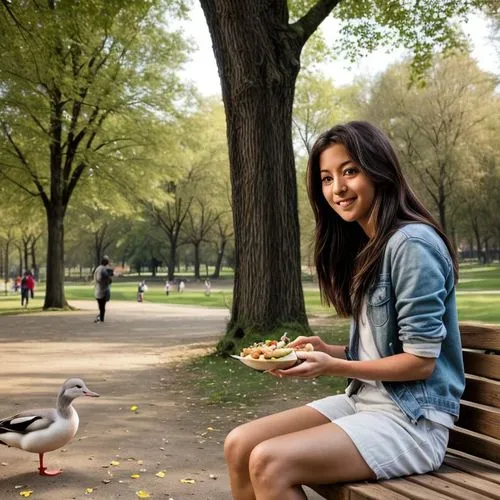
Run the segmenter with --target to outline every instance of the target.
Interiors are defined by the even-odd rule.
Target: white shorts
[[[413,424],[394,403],[376,405],[380,398],[373,392],[379,390],[363,384],[356,395],[349,397],[345,394],[327,397],[308,404],[344,430],[349,436],[368,465],[376,475],[377,479],[386,479],[414,474],[422,474],[439,468],[443,461],[448,441],[449,429],[443,425],[424,418],[419,419],[417,424]]]

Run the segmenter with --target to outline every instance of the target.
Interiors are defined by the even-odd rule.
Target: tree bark
[[[292,110],[295,82],[299,70],[300,46],[294,46],[289,28],[286,2],[269,3],[264,1],[200,0],[210,31],[219,72],[226,115],[232,191],[233,217],[235,232],[235,270],[232,314],[227,333],[251,329],[265,332],[282,324],[292,322],[307,325],[301,279],[298,212],[296,179],[292,139]]]
[[[51,206],[47,211],[48,233],[47,272],[46,291],[45,300],[43,308],[62,308],[67,305],[64,292],[64,208]]]

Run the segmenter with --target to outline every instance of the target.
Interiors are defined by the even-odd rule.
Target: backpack
[[[110,273],[109,273],[107,268],[103,268],[100,272],[100,279],[99,281],[102,286],[106,287],[110,285],[111,281]]]

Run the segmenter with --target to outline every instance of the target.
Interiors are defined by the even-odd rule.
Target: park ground
[[[50,468],[63,468],[62,475],[50,478],[38,476],[38,455],[0,446],[0,498],[4,500],[25,497],[43,500],[90,499],[132,499],[139,498],[221,500],[230,499],[229,483],[223,456],[223,442],[226,435],[237,424],[267,413],[297,405],[297,400],[279,397],[264,409],[227,408],[205,404],[203,396],[191,390],[193,373],[185,369],[190,360],[210,351],[222,334],[229,314],[227,309],[115,301],[109,303],[106,321],[101,324],[93,324],[97,306],[94,301],[75,301],[71,304],[80,310],[62,313],[50,312],[0,317],[0,336],[3,347],[0,353],[0,415],[5,416],[27,409],[53,406],[60,386],[67,377],[78,376],[83,378],[91,390],[101,394],[100,398],[79,398],[73,403],[80,416],[80,427],[73,441],[63,448],[46,454],[46,465]],[[311,492],[310,498],[320,498]]]
[[[275,380],[271,376],[255,372],[232,360],[216,363],[219,371],[214,379],[204,365],[194,364],[211,352],[224,331],[229,314],[230,287],[216,286],[210,298],[204,297],[203,288],[171,295],[168,304],[161,286],[151,286],[145,303],[135,302],[135,283],[115,283],[105,323],[93,324],[97,309],[91,285],[68,287],[67,294],[76,311],[60,312],[41,312],[43,294],[39,292],[26,313],[20,306],[18,296],[5,296],[0,303],[0,366],[0,416],[8,416],[25,409],[53,406],[60,386],[67,377],[81,376],[91,389],[101,394],[99,399],[79,398],[74,404],[80,416],[80,428],[73,441],[63,448],[46,454],[48,468],[63,468],[63,475],[51,478],[38,476],[38,456],[0,445],[0,500],[27,497],[40,500],[165,498],[170,499],[230,500],[231,496],[223,454],[223,442],[228,432],[240,423],[303,403],[342,389],[343,383],[320,379],[314,381]],[[499,323],[500,266],[496,266],[463,268],[457,296],[460,320]],[[331,343],[338,343],[346,328],[319,306],[319,294],[309,286],[305,291],[311,326],[322,335],[331,335]],[[309,500],[320,498],[308,489]]]

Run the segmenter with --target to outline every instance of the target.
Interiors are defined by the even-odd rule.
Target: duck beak
[[[98,397],[101,396],[97,393],[93,392],[89,390],[82,391],[85,396],[92,397]]]

